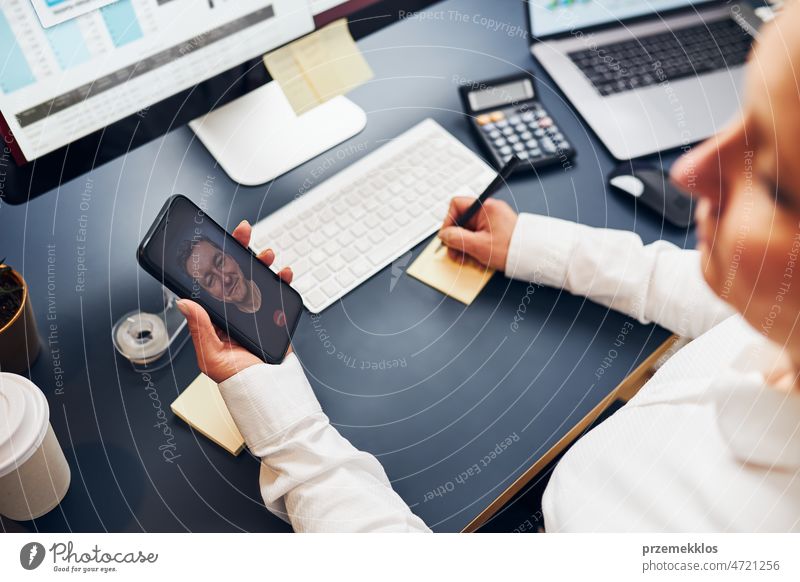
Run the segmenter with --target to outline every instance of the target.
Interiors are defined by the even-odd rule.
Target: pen
[[[498,174],[480,195],[464,213],[456,219],[454,227],[463,227],[470,221],[481,208],[486,201],[497,192],[516,168],[521,159],[513,154],[500,170]],[[440,239],[440,244],[435,253],[439,253],[445,246]]]

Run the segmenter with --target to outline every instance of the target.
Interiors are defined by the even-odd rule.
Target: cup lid
[[[49,425],[49,406],[44,395],[35,384],[21,376],[9,373],[0,373],[0,477],[15,470],[30,458],[43,441]]]

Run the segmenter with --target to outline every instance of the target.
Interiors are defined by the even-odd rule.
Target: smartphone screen
[[[162,282],[180,296],[194,300],[204,307],[220,327],[251,351],[271,362],[281,361],[291,341],[291,336],[302,312],[302,299],[296,291],[282,281],[247,249],[242,246],[204,213],[202,209],[183,196],[172,197],[140,249],[140,259],[155,277],[163,276]]]

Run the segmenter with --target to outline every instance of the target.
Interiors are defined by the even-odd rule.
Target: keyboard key
[[[329,297],[335,296],[340,289],[340,286],[333,280],[329,280],[321,285],[321,290]]]
[[[292,282],[291,286],[297,290],[302,296],[317,285],[317,284],[313,277],[309,274],[296,279]]]
[[[364,238],[358,238],[355,243],[355,248],[361,253],[365,253],[369,250],[371,246],[369,242]]]
[[[316,230],[309,235],[308,240],[310,244],[314,246],[318,246],[322,244],[326,240],[322,233]]]
[[[286,264],[281,267],[290,266],[295,276],[304,275],[309,271],[311,265],[309,260],[304,257],[300,257],[295,261]]]
[[[336,218],[335,222],[339,230],[347,230],[353,221],[353,217],[348,213],[346,214],[341,214]]]
[[[316,288],[307,293],[304,298],[306,298],[310,306],[317,307],[324,305],[328,298],[324,294],[320,289]]]
[[[341,255],[345,262],[349,263],[356,259],[359,255],[358,251],[351,247],[347,247],[342,249]]]
[[[317,249],[311,253],[310,258],[311,263],[315,265],[319,265],[325,261],[327,257],[325,253],[321,249]]]
[[[351,244],[354,240],[354,235],[349,231],[344,231],[336,240],[340,248],[344,248]]]
[[[331,272],[327,265],[323,264],[314,269],[312,273],[313,277],[318,281],[324,281],[330,277]]]
[[[355,276],[353,274],[349,269],[345,269],[338,273],[335,277],[336,280],[343,288],[348,286],[355,280]]]
[[[324,252],[329,256],[338,253],[341,247],[337,240],[329,240],[323,247]]]
[[[368,237],[369,241],[375,244],[381,243],[386,237],[386,234],[381,230],[376,229],[369,233]]]
[[[359,257],[349,266],[350,270],[356,277],[360,277],[366,274],[370,270],[370,266],[366,258],[362,257]]]
[[[335,255],[330,258],[328,262],[328,266],[333,273],[339,272],[341,270],[346,266],[346,264],[342,257],[338,255]]]
[[[418,203],[409,204],[406,208],[406,213],[411,217],[417,217],[424,213],[425,207]]]

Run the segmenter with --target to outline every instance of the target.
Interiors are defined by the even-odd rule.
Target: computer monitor
[[[69,11],[78,14],[87,0],[46,0],[33,5],[30,0],[0,0],[0,131],[4,146],[0,153],[0,195],[5,202],[18,203],[39,195],[175,128],[263,87],[269,80],[259,56],[314,30],[318,26],[347,15],[377,0],[117,0],[52,26],[43,26],[50,18]],[[45,15],[36,12],[45,9],[54,13]]]

